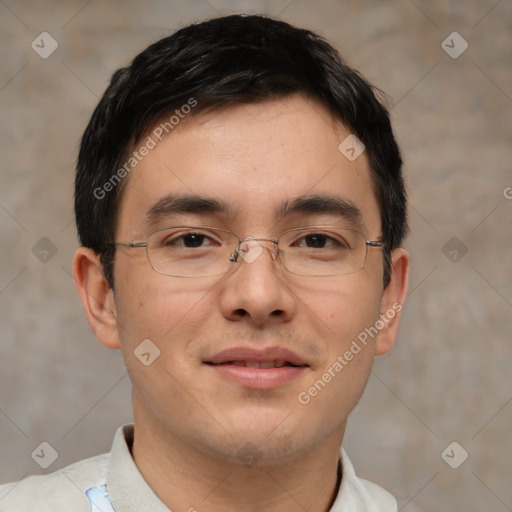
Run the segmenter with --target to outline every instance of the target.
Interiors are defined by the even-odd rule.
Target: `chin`
[[[263,464],[274,464],[291,459],[314,444],[314,440],[319,432],[314,432],[314,427],[306,424],[303,419],[299,419],[288,410],[282,409],[278,411],[267,411],[263,414],[257,414],[249,415],[248,411],[246,417],[238,417],[230,431],[232,435],[232,444],[235,449],[235,456],[244,460],[247,459],[254,462],[259,461]]]
[[[257,433],[253,435],[248,434],[237,436],[236,439],[229,448],[229,458],[231,462],[242,466],[253,467],[269,468],[284,464],[293,462],[294,459],[302,454],[307,448],[308,443],[303,439],[294,439],[280,436],[276,437],[271,435],[266,437]]]

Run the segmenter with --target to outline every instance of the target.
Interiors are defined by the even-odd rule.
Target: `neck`
[[[252,465],[249,461],[245,464],[220,459],[174,437],[168,432],[163,433],[149,423],[137,422],[136,416],[134,440],[132,452],[136,464],[144,479],[163,503],[171,510],[220,512],[227,510],[236,510],[242,512],[254,512],[264,510],[268,512],[295,512],[300,509],[312,512],[326,512],[330,509],[338,491],[339,483],[339,448],[341,441],[339,433],[323,445],[293,460],[278,464],[266,465],[262,462]]]

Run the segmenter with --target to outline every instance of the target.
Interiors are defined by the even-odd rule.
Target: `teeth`
[[[252,368],[260,368],[265,369],[280,368],[288,365],[292,366],[284,360],[262,361],[251,361],[237,360],[239,361],[234,361],[227,363],[223,364],[231,364],[235,366],[245,367]]]

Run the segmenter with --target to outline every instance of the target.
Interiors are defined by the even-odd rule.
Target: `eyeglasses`
[[[317,226],[290,229],[281,234],[277,239],[257,238],[249,237],[241,239],[232,232],[222,229],[204,226],[177,226],[156,230],[148,236],[147,241],[128,243],[110,242],[114,245],[132,248],[145,247],[149,263],[156,272],[173,277],[204,277],[221,275],[228,272],[238,262],[243,260],[250,264],[257,259],[263,251],[265,243],[273,245],[272,257],[279,262],[288,272],[303,276],[335,276],[354,273],[362,269],[366,262],[368,247],[378,248],[384,246],[383,242],[366,240],[366,235],[355,230],[329,226]]]

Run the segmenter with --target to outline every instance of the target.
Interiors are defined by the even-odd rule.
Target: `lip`
[[[223,350],[203,363],[207,365],[221,377],[232,381],[243,387],[250,389],[273,389],[293,380],[301,375],[309,366],[302,358],[292,351],[281,347],[270,347],[263,349],[256,349],[245,347],[236,347]],[[283,366],[268,368],[256,367],[261,363],[270,361],[279,361]],[[242,366],[248,363],[251,366]]]
[[[262,349],[256,349],[248,347],[234,347],[223,350],[204,362],[214,365],[224,364],[233,361],[249,361],[253,362],[276,361],[284,361],[290,363],[295,366],[308,366],[306,362],[297,354],[291,350],[280,347],[269,347]]]

